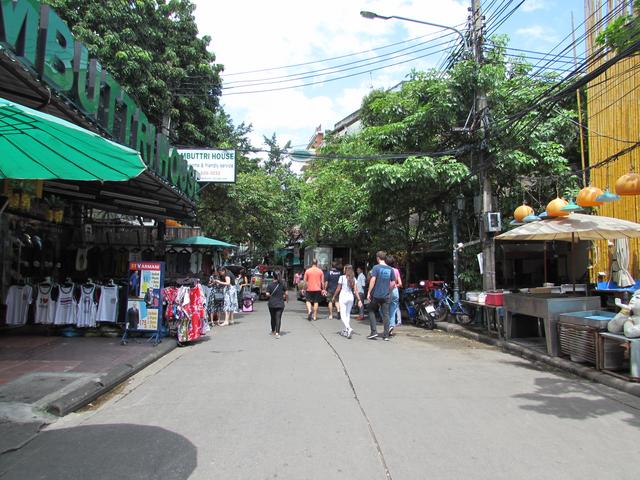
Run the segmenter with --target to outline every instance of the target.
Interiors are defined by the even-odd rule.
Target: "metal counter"
[[[559,347],[557,327],[558,315],[564,313],[591,310],[596,310],[600,308],[600,297],[595,296],[587,297],[580,297],[557,294],[531,294],[513,293],[504,296],[505,322],[505,339],[511,339],[513,328],[513,314],[520,314],[542,319],[544,324],[547,352],[551,356],[558,356]]]

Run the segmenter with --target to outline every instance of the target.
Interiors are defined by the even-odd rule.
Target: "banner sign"
[[[42,5],[36,0],[0,0],[0,46],[12,52],[26,69],[33,72],[49,86],[72,100],[74,106],[105,129],[116,141],[139,151],[143,160],[149,169],[170,182],[192,200],[197,200],[199,189],[195,172],[169,143],[168,139],[148,118],[134,100],[96,59],[91,57],[86,46],[75,39],[70,29],[49,5]]]
[[[196,172],[200,182],[226,183],[235,183],[236,179],[236,171],[235,150],[190,149],[178,149],[178,152]]]
[[[164,277],[164,262],[130,262],[129,267],[128,297],[125,329],[129,331],[138,330],[155,331],[159,332],[162,320],[162,293]]]

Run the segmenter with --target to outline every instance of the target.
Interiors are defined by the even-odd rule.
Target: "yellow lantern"
[[[515,209],[514,214],[513,212],[514,219],[518,222],[522,222],[525,217],[534,213],[534,210],[529,206],[523,203],[524,204]]]
[[[571,213],[568,211],[562,211],[562,208],[568,204],[568,202],[562,198],[558,197],[550,202],[549,203],[546,208],[546,211],[549,216],[554,217],[567,216]]]
[[[625,196],[640,195],[640,175],[631,171],[631,172],[622,176],[617,179],[615,186],[615,191],[618,195]]]
[[[603,194],[603,191],[599,187],[588,186],[581,189],[577,196],[576,201],[577,204],[582,207],[593,207],[602,205],[602,202],[595,201],[598,196]]]

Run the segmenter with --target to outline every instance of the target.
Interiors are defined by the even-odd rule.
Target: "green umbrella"
[[[193,236],[193,237],[174,239],[166,243],[172,245],[195,246],[201,246],[233,248],[238,246],[226,242],[215,239],[202,236]]]
[[[146,168],[138,152],[102,137],[97,134],[59,118],[0,98],[0,178],[39,180],[51,180],[55,179],[85,181],[124,181],[139,176]]]

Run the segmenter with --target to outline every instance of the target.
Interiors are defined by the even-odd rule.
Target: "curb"
[[[52,414],[61,417],[66,415],[86,405],[117,386],[125,380],[168,353],[177,347],[177,340],[170,338],[163,338],[161,343],[155,346],[152,352],[130,363],[115,366],[110,370],[79,386],[74,390],[69,392],[45,405],[43,409]]]
[[[628,382],[599,371],[593,368],[580,365],[560,357],[552,357],[514,343],[509,341],[497,339],[488,336],[477,332],[470,331],[461,326],[447,322],[436,322],[436,328],[443,331],[497,347],[508,353],[522,357],[535,362],[539,362],[570,373],[594,382],[599,383],[635,396],[640,397],[640,383]]]

